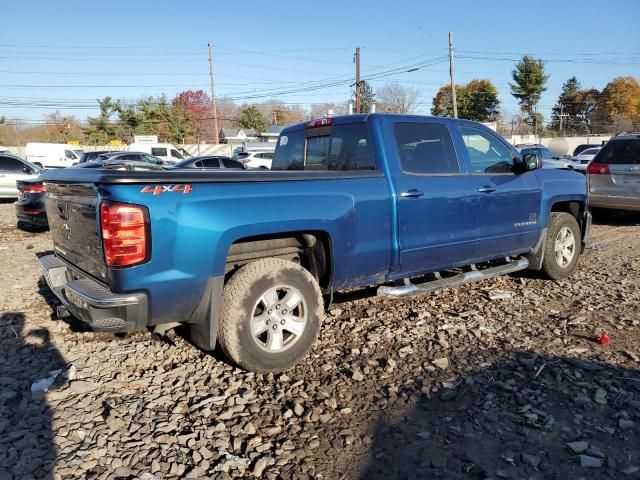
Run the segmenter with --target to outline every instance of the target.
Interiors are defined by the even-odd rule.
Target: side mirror
[[[542,167],[541,163],[538,159],[537,155],[534,153],[528,153],[523,155],[523,161],[524,171],[531,171]]]
[[[23,169],[23,173],[27,174],[31,174],[34,173],[31,168],[27,167],[29,166],[24,166]]]

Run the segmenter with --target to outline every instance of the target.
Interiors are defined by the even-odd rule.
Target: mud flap
[[[545,246],[547,234],[547,228],[544,228],[540,237],[536,244],[529,253],[523,255],[529,262],[528,270],[541,270],[543,262]]]
[[[192,314],[188,322],[190,337],[193,343],[203,350],[211,351],[215,349],[216,345],[217,335],[224,283],[224,276],[210,278],[207,283],[202,299],[198,306]]]

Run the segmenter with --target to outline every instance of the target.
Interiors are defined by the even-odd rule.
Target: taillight
[[[333,118],[331,117],[325,117],[327,118],[323,118],[312,120],[306,123],[306,128],[314,128],[327,126],[331,126],[333,123]]]
[[[103,202],[100,207],[100,216],[103,250],[106,265],[112,267],[132,266],[148,260],[150,246],[148,212],[146,207],[137,205]]]
[[[20,186],[20,190],[24,193],[46,193],[46,190],[43,184],[23,184]]]
[[[609,166],[608,164],[598,163],[593,163],[593,162],[588,165],[587,169],[587,173],[591,175],[605,174],[609,175],[610,173]]]

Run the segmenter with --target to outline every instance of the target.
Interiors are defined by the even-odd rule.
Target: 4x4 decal
[[[150,185],[146,186],[141,189],[141,193],[151,193],[154,195],[159,195],[165,192],[181,192],[184,194],[189,194],[193,189],[192,185],[188,184],[177,184],[175,185]]]

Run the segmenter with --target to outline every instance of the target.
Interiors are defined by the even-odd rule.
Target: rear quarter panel
[[[382,280],[389,271],[391,251],[391,220],[389,194],[384,176],[377,174],[372,177],[307,181],[211,183],[194,184],[190,193],[166,192],[159,195],[141,192],[143,185],[111,185],[101,187],[103,199],[146,205],[149,209],[152,249],[150,261],[143,265],[111,271],[110,281],[113,291],[145,290],[151,297],[151,317],[155,323],[186,320],[180,317],[191,311],[202,296],[209,278],[223,275],[227,254],[231,245],[239,239],[259,235],[284,232],[315,231],[325,232],[330,236],[333,261],[333,286],[335,290]]]

